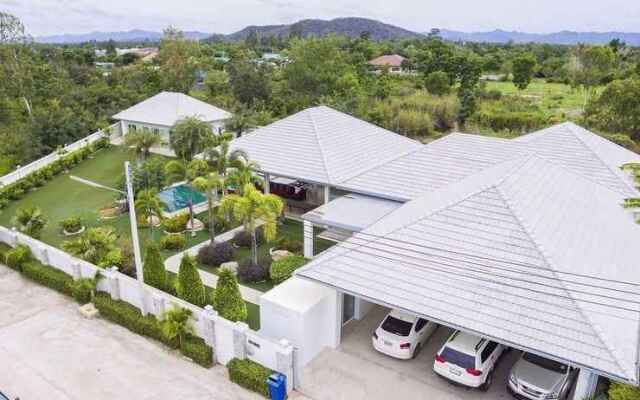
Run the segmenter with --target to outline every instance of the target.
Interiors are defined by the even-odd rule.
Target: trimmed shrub
[[[236,250],[231,243],[227,242],[213,244],[211,245],[205,246],[200,249],[198,253],[198,262],[201,264],[216,267],[223,263],[234,260]]]
[[[222,269],[219,274],[217,284],[214,292],[213,305],[214,309],[218,312],[220,316],[234,322],[239,321],[246,321],[248,316],[246,304],[241,296],[237,280],[233,272],[226,269]]]
[[[159,248],[154,243],[150,243],[147,247],[145,253],[143,269],[144,281],[151,286],[163,290],[167,288],[167,276],[161,256]]]
[[[73,296],[74,282],[71,276],[61,271],[49,266],[46,266],[37,261],[29,261],[22,265],[22,271],[23,275],[32,280],[59,292],[69,296]]]
[[[176,289],[179,297],[192,304],[202,307],[206,304],[206,295],[204,286],[196,266],[196,260],[187,254],[185,254],[182,259],[180,264]]]
[[[264,266],[261,263],[255,264],[251,258],[247,258],[240,261],[238,269],[238,275],[239,279],[243,282],[260,282],[266,280],[268,273],[268,268]]]
[[[266,382],[268,378],[273,372],[273,371],[257,363],[247,359],[243,360],[233,358],[227,365],[230,380],[238,385],[247,389],[258,393],[268,398],[269,394],[268,386]]]
[[[152,338],[163,343],[172,348],[177,349],[179,345],[178,339],[169,340],[162,334],[162,330],[160,324],[156,318],[151,315],[143,316],[138,308],[120,300],[113,300],[107,293],[98,293],[94,299],[94,304],[99,311],[101,316],[108,320],[120,325],[135,333]]]
[[[163,250],[179,250],[184,248],[186,244],[186,240],[182,234],[170,234],[162,237],[160,241],[160,244]]]
[[[294,255],[275,261],[271,264],[270,271],[270,276],[272,281],[277,284],[281,283],[292,276],[293,272],[297,269],[304,265],[308,260],[302,256]]]
[[[90,278],[82,278],[73,282],[72,289],[72,296],[79,304],[83,305],[91,302],[92,292],[95,288],[94,284],[94,280]]]
[[[640,400],[640,389],[633,386],[615,382],[612,382],[609,388],[608,393],[610,400]]]
[[[24,245],[17,245],[16,247],[7,251],[5,257],[5,261],[7,265],[14,270],[21,271],[24,264],[32,260],[33,256],[30,248]]]
[[[251,246],[251,233],[241,230],[234,235],[233,242],[236,246],[248,248],[252,247]],[[259,246],[264,243],[264,237],[263,230],[259,227],[256,231],[256,237],[257,245]]]
[[[186,335],[182,340],[180,351],[183,355],[191,359],[196,363],[206,368],[213,366],[213,349],[205,343],[204,339],[191,335]]]
[[[190,215],[186,213],[182,213],[174,216],[170,218],[167,218],[162,221],[162,226],[163,230],[169,233],[181,233],[185,231],[187,223],[190,219]]]
[[[75,233],[81,230],[82,228],[82,221],[80,217],[74,216],[75,217],[71,217],[61,220],[59,223],[60,227],[67,233]]]
[[[302,253],[303,249],[303,242],[298,240],[294,240],[284,237],[277,240],[277,249],[283,249],[293,253]]]

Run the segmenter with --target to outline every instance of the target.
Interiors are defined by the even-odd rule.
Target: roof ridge
[[[305,112],[311,124],[313,132],[313,136],[315,137],[320,153],[324,167],[325,173],[330,184],[334,182],[332,182],[332,177],[330,173],[326,155],[325,154],[325,150],[319,136],[316,122],[312,114],[313,107],[309,109],[305,110]]]
[[[620,362],[614,351],[604,339],[600,330],[588,316],[583,308],[578,302],[571,292],[566,286],[563,280],[558,276],[558,272],[551,260],[551,256],[547,253],[544,247],[538,242],[526,223],[517,211],[509,198],[508,198],[500,187],[507,177],[514,175],[511,173],[503,179],[498,183],[493,186],[495,190],[509,210],[516,221],[541,256],[544,263],[562,287],[575,306],[577,310],[587,323],[592,330],[594,334],[615,361],[620,370],[628,373]],[[532,159],[535,155],[527,158]]]
[[[578,140],[596,157],[598,161],[608,169],[614,176],[619,177],[622,182],[635,193],[639,190],[627,180],[620,175],[618,170],[612,168],[606,163],[603,160],[599,155],[592,147],[592,146],[583,139],[580,134],[574,131],[573,126],[574,125],[584,130],[593,135],[597,135],[583,128],[578,125],[569,121],[564,123],[565,127],[568,131],[570,133]],[[566,128],[567,124],[570,128]],[[611,142],[612,144],[616,143]]]

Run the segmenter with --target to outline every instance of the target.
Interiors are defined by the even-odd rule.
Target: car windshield
[[[467,369],[475,369],[475,357],[471,355],[464,353],[458,351],[448,347],[445,347],[440,355],[447,362],[458,366]]]
[[[559,362],[538,356],[534,354],[529,353],[525,353],[523,359],[531,363],[539,366],[548,370],[560,373],[566,373],[568,366]]]
[[[385,331],[401,336],[408,336],[410,333],[413,324],[393,317],[390,315],[386,317],[386,318],[381,327]]]

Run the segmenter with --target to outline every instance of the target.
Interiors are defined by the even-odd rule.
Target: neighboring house
[[[372,68],[375,72],[379,73],[383,71],[383,70],[387,70],[391,73],[398,74],[409,72],[404,69],[402,64],[405,58],[399,55],[395,54],[393,55],[385,55],[372,59],[368,63]]]
[[[223,128],[224,122],[232,116],[229,112],[184,94],[173,92],[162,92],[112,116],[114,120],[120,121],[120,130],[123,136],[134,130],[148,129],[161,135],[164,142],[168,144],[171,129],[176,122],[186,117],[196,117],[210,124],[215,133],[220,133]]]
[[[135,54],[141,58],[154,54],[158,54],[159,49],[154,47],[149,47],[147,48],[116,48],[116,55],[121,56],[125,54],[131,54],[129,53]]]
[[[640,196],[630,176],[619,169],[622,164],[640,161],[640,156],[572,123],[564,123],[512,140],[456,133],[424,145],[324,106],[302,111],[234,141],[233,148],[245,150],[266,178],[268,192],[272,182],[302,182],[322,186],[324,204],[301,216],[304,221],[304,256],[313,258],[314,226],[339,244],[316,256],[289,280],[261,297],[261,332],[272,337],[290,339],[299,350],[299,362],[304,366],[327,347],[340,347],[343,335],[356,334],[342,328],[351,321],[364,319],[372,308],[382,306],[396,309],[580,368],[574,400],[592,396],[598,375],[638,386],[639,310],[640,294],[630,288],[639,283],[640,231],[632,212],[620,206],[625,198]]]

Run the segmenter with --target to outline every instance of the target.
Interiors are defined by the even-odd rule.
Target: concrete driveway
[[[317,400],[329,399],[372,400],[406,399],[419,400],[493,400],[512,399],[506,390],[508,372],[519,356],[517,351],[508,352],[500,361],[494,377],[494,381],[488,393],[454,385],[436,375],[432,369],[434,357],[436,353],[452,332],[449,328],[439,327],[418,356],[412,360],[398,360],[382,354],[374,350],[371,344],[371,334],[387,312],[383,307],[375,307],[363,320],[350,322],[344,329],[341,346],[337,349],[326,349],[303,370],[301,378],[302,393]]]
[[[77,311],[77,304],[51,290],[28,281],[10,269],[0,265],[0,368],[0,390],[12,398],[19,396],[21,400],[120,399],[194,399],[264,399],[228,381],[225,367],[218,366],[212,369],[201,368],[157,343],[134,334],[114,324],[99,319],[89,320],[82,318]]]

